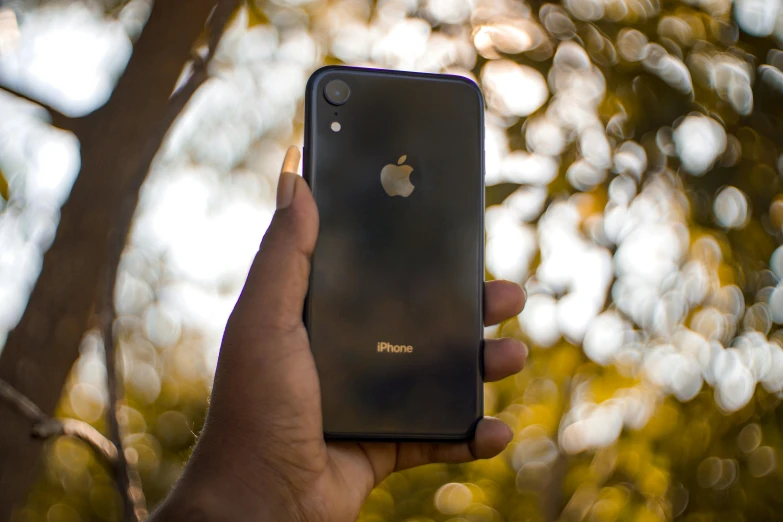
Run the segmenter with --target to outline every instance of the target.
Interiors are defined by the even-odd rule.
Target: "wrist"
[[[238,521],[257,522],[297,522],[304,520],[297,505],[286,501],[285,496],[278,496],[270,492],[263,496],[249,496],[221,487],[217,483],[207,484],[193,484],[187,479],[178,484],[173,492],[155,512],[150,522],[234,522]]]
[[[173,491],[152,517],[151,522],[234,522],[238,521],[257,522],[298,522],[306,520],[302,513],[302,509],[291,489],[286,487],[271,473],[253,473],[252,479],[236,469],[232,469],[230,459],[223,459],[218,463],[210,462],[202,453],[193,457]]]

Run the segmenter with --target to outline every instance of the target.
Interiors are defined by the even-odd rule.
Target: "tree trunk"
[[[19,325],[10,333],[0,360],[0,377],[28,397],[48,415],[53,413],[70,370],[77,357],[81,338],[93,319],[95,299],[107,270],[109,235],[120,233],[114,240],[125,243],[128,228],[122,224],[123,214],[133,213],[138,197],[138,190],[145,177],[154,155],[175,116],[166,112],[175,83],[191,54],[192,45],[202,32],[216,0],[158,0],[123,75],[106,105],[89,115],[74,120],[70,128],[80,140],[82,165],[70,197],[63,207],[56,238],[50,250],[45,254],[43,268]],[[0,423],[0,520],[10,520],[12,509],[23,500],[37,472],[41,443],[30,438],[29,422],[6,409]]]

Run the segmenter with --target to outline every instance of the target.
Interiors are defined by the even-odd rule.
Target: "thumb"
[[[277,209],[252,265],[237,306],[241,316],[248,312],[258,327],[290,330],[301,324],[304,302],[307,291],[310,271],[310,259],[315,246],[318,230],[318,214],[312,194],[305,180],[296,174],[300,158],[299,150],[292,145],[286,153],[277,187]]]

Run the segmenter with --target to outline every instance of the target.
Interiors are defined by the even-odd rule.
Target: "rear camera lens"
[[[347,84],[341,80],[333,80],[328,82],[325,88],[324,93],[326,100],[331,104],[337,106],[343,105],[348,99],[350,95],[350,90]]]

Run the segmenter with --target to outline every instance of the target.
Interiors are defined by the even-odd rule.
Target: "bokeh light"
[[[222,332],[273,211],[277,171],[287,145],[302,140],[304,82],[318,66],[335,63],[458,74],[477,80],[486,98],[486,269],[489,277],[524,283],[528,294],[526,310],[505,324],[485,329],[488,336],[522,338],[532,351],[523,373],[485,387],[485,409],[514,429],[514,441],[499,458],[462,465],[437,465],[393,475],[371,493],[360,521],[649,520],[771,520],[783,509],[779,406],[783,393],[783,142],[783,3],[779,0],[565,0],[558,2],[495,0],[263,0],[245,3],[232,20],[211,63],[210,79],[198,90],[165,139],[142,191],[116,285],[120,370],[125,395],[120,411],[126,455],[138,467],[147,500],[154,506],[174,484],[202,425]],[[19,0],[0,8],[0,83],[75,117],[86,114],[106,102],[148,17],[151,2],[35,2]],[[0,202],[0,342],[20,319],[80,165],[78,140],[71,133],[51,127],[45,110],[0,90],[0,172],[9,182],[10,200]],[[17,520],[115,520],[118,501],[109,472],[83,445],[64,437],[47,444],[44,470]],[[104,428],[107,403],[103,346],[97,331],[86,332],[57,413]]]

